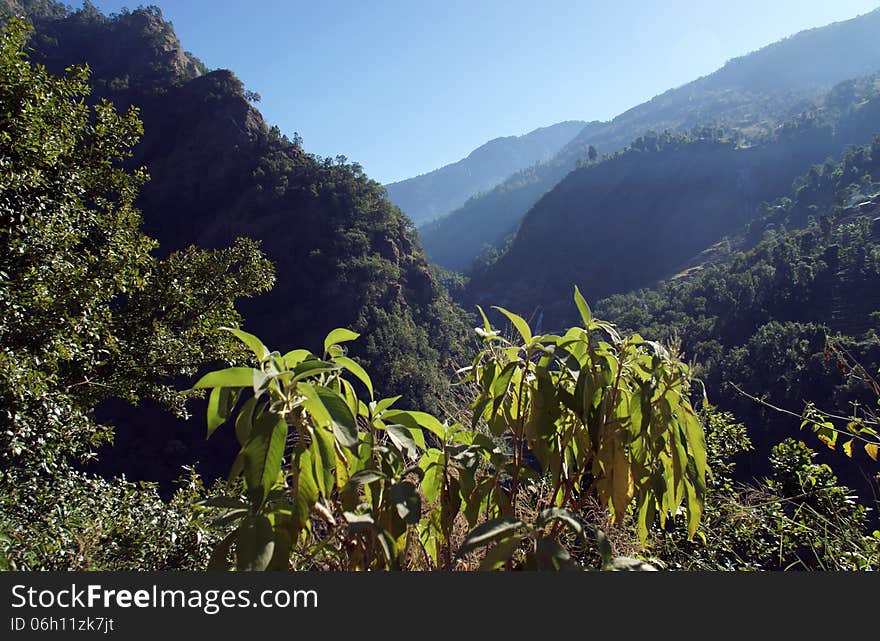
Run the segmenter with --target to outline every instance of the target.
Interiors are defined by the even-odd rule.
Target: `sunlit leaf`
[[[251,368],[237,367],[228,368],[208,373],[199,379],[192,389],[202,389],[220,387],[237,387],[244,388],[253,386],[254,377],[254,373],[259,371]]]
[[[260,363],[269,357],[269,351],[263,343],[254,335],[235,328],[224,327],[220,328],[230,332],[250,348],[257,358]]]
[[[496,306],[492,307],[508,318],[514,326],[526,344],[532,340],[532,334],[527,322],[522,317],[503,308]]]
[[[337,328],[330,332],[325,339],[324,344],[325,353],[329,353],[331,345],[337,345],[341,343],[356,340],[361,335],[345,328]]]

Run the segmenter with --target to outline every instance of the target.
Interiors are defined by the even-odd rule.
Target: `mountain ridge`
[[[816,164],[842,153],[848,145],[866,145],[880,129],[880,77],[848,82],[829,93],[822,109],[808,111],[787,122],[774,136],[757,144],[731,138],[711,129],[702,137],[651,134],[637,140],[625,151],[571,172],[528,211],[509,247],[496,261],[473,273],[468,289],[468,299],[479,304],[497,303],[523,315],[541,307],[551,327],[572,320],[565,315],[571,286],[576,283],[588,298],[597,299],[651,285],[674,274],[688,259],[755,220],[759,206],[789,192],[793,181]]]
[[[473,150],[464,158],[423,174],[385,185],[389,198],[405,212],[418,225],[422,225],[459,207],[476,194],[491,188],[515,171],[540,161],[546,161],[577,135],[587,123],[575,120],[570,120],[539,128],[518,136],[501,136],[488,141]]]
[[[528,210],[584,158],[591,144],[602,154],[614,153],[649,131],[683,132],[696,126],[719,125],[737,128],[750,136],[764,136],[771,132],[777,124],[808,107],[817,94],[839,82],[880,70],[880,40],[868,35],[880,33],[880,12],[880,8],[848,20],[803,31],[753,52],[733,59],[714,72],[661,94],[620,114],[610,121],[586,127],[549,162],[516,173],[487,193],[469,201],[459,209],[423,228],[421,235],[425,249],[433,262],[453,271],[466,271],[486,244],[500,249]],[[770,91],[742,90],[743,78],[757,79],[772,86]],[[807,82],[804,75],[814,68],[821,69],[816,82]]]

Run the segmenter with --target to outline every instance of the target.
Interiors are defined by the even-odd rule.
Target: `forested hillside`
[[[449,213],[463,205],[469,198],[492,188],[515,172],[549,160],[581,131],[586,123],[575,121],[567,121],[537,129],[521,136],[511,136],[494,139],[477,148],[464,159],[419,176],[386,185],[389,199],[398,206],[419,226]]]
[[[597,303],[600,312],[628,329],[664,339],[678,338],[686,355],[700,364],[700,374],[715,402],[752,426],[751,436],[763,453],[783,436],[798,434],[799,419],[772,411],[741,394],[735,387],[799,414],[808,400],[822,408],[846,411],[855,400],[870,408],[876,395],[859,377],[849,377],[838,354],[829,354],[826,336],[842,351],[853,357],[869,373],[880,369],[880,341],[877,334],[880,311],[880,135],[871,145],[850,149],[840,161],[821,163],[795,182],[794,192],[769,204],[744,232],[730,239],[728,257],[650,290],[616,295]],[[766,458],[757,455],[743,462],[745,472],[759,473]],[[848,468],[847,479],[854,484],[862,483],[858,469]],[[870,461],[863,455],[859,459],[870,479]],[[747,247],[755,237],[762,239],[751,250],[737,251],[738,247]]]
[[[449,269],[466,271],[487,244],[500,249],[529,209],[583,160],[587,160],[589,147],[593,146],[600,155],[618,151],[649,131],[684,133],[695,127],[718,126],[740,130],[749,137],[766,133],[778,124],[808,107],[817,95],[846,80],[880,71],[880,45],[874,35],[880,30],[880,13],[879,9],[857,18],[801,33],[730,62],[715,73],[667,92],[604,123],[591,123],[551,161],[515,174],[488,193],[469,201],[459,210],[425,228],[422,235],[426,250],[433,261]]]
[[[789,191],[793,180],[830,156],[837,156],[847,145],[869,143],[880,126],[880,84],[872,77],[840,84],[810,110],[789,121],[773,133],[756,140],[746,140],[740,132],[703,128],[684,136],[651,134],[636,140],[623,152],[573,171],[527,214],[508,250],[495,261],[474,272],[467,291],[476,303],[496,302],[526,315],[542,313],[544,326],[555,329],[571,319],[565,316],[567,292],[574,282],[593,300],[651,285],[689,266],[687,260],[746,225],[755,215],[759,205]]]

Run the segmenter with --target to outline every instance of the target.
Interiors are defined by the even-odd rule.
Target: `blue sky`
[[[172,21],[184,47],[201,58],[211,68],[230,68],[263,99],[259,107],[269,122],[289,135],[299,131],[307,150],[325,156],[343,155],[362,164],[369,176],[384,183],[417,175],[460,159],[482,143],[499,136],[518,135],[563,120],[605,120],[660,93],[715,70],[729,60],[804,29],[854,17],[878,7],[878,0],[710,0],[618,1],[568,0],[323,0],[150,0]],[[105,13],[140,4],[115,0],[92,0]]]

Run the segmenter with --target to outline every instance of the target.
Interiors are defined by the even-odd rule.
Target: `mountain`
[[[662,94],[618,116],[609,122],[589,124],[549,162],[520,171],[487,193],[471,199],[456,211],[422,229],[422,241],[431,260],[447,269],[466,271],[486,244],[500,249],[529,209],[585,158],[590,144],[601,154],[614,153],[649,131],[685,132],[697,126],[713,125],[737,129],[747,136],[763,136],[780,122],[805,109],[818,94],[845,80],[880,71],[880,8],[853,19],[802,32],[732,61],[714,73]]]
[[[591,301],[651,285],[689,266],[686,260],[745,227],[758,213],[759,205],[789,192],[793,180],[827,158],[841,153],[847,145],[867,144],[880,129],[880,80],[876,77],[843,83],[817,103],[821,106],[802,114],[759,143],[747,141],[737,135],[709,129],[697,135],[650,134],[636,140],[626,151],[572,171],[527,213],[508,250],[495,262],[473,272],[467,291],[473,302],[499,304],[522,315],[542,310],[544,327],[555,330],[571,320],[568,299],[575,283]]]
[[[731,237],[732,250],[727,257],[666,282],[653,289],[620,294],[594,303],[595,312],[623,327],[663,341],[677,340],[689,361],[697,362],[711,402],[745,420],[759,453],[741,461],[745,476],[763,473],[761,455],[785,436],[812,439],[796,418],[775,412],[741,394],[734,385],[779,407],[800,413],[807,399],[829,412],[832,407],[847,413],[850,402],[857,400],[865,407],[875,407],[877,394],[859,378],[849,376],[833,351],[826,347],[826,337],[873,375],[880,367],[880,342],[877,331],[880,320],[880,135],[871,144],[848,149],[838,161],[828,160],[800,176],[786,195],[769,204],[740,241]],[[871,496],[867,480],[876,473],[876,464],[858,455],[855,467],[842,465],[840,453],[831,453],[828,459],[853,487],[865,487],[864,497]],[[749,249],[752,234],[760,239]]]
[[[587,123],[576,121],[566,121],[546,127],[540,128],[521,136],[500,137],[490,141],[471,152],[466,158],[422,175],[386,185],[389,199],[403,210],[418,226],[458,209],[471,197],[490,189],[515,172],[535,164],[548,161],[578,134]]]
[[[239,235],[256,239],[276,267],[276,284],[271,293],[241,304],[245,329],[260,336],[269,347],[283,351],[302,347],[321,353],[324,336],[334,327],[348,327],[362,334],[351,346],[351,354],[369,368],[379,393],[404,395],[403,404],[434,410],[448,389],[448,374],[468,335],[461,310],[454,305],[424,257],[411,221],[385,197],[384,187],[365,176],[360,166],[313,155],[266,123],[232,71],[210,71],[183,48],[159,9],[152,7],[105,16],[88,4],[77,12],[45,0],[0,0],[0,13],[24,15],[36,26],[30,45],[32,60],[59,74],[69,65],[89,63],[94,100],[107,97],[121,109],[136,105],[144,125],[143,139],[135,149],[134,166],[145,165],[151,177],[136,202],[143,213],[145,232],[159,240],[162,254],[194,244],[208,248],[227,246]],[[117,425],[115,450],[101,454],[103,472],[124,473],[135,479],[170,480],[197,457],[211,457],[224,463],[214,467],[202,458],[208,476],[225,473],[227,453],[205,447],[203,428],[181,423],[151,406],[131,408],[122,403],[105,408],[103,418]],[[203,405],[192,408],[201,417]],[[180,381],[181,389],[193,381]]]

